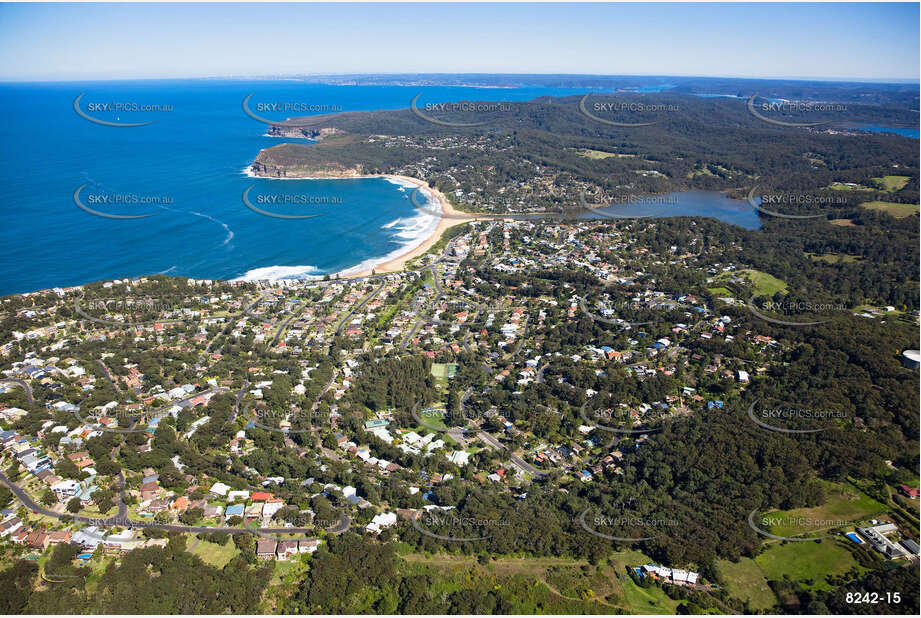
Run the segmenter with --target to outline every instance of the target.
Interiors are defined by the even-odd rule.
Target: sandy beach
[[[266,178],[276,180],[300,180],[342,178],[381,178],[395,181],[399,184],[422,188],[438,201],[442,217],[433,232],[419,244],[392,258],[368,268],[357,271],[346,269],[335,274],[341,279],[350,279],[370,276],[373,272],[378,274],[396,272],[403,270],[407,262],[425,253],[437,243],[447,229],[477,219],[498,218],[494,215],[473,214],[455,209],[444,194],[423,181],[413,177],[391,174],[366,175],[347,170],[340,174],[326,174],[319,176],[305,176],[278,178],[254,173],[248,165],[242,172],[251,178]]]
[[[373,267],[374,273],[382,273],[397,272],[403,270],[407,262],[427,252],[432,246],[436,244],[447,229],[477,219],[477,215],[456,210],[450,203],[445,195],[425,182],[412,177],[393,175],[372,176],[373,177],[389,178],[424,189],[438,200],[442,213],[453,218],[442,218],[439,222],[433,233],[420,244],[398,256]],[[364,277],[372,274],[372,269],[366,269],[361,271],[339,276],[343,278],[353,278]]]

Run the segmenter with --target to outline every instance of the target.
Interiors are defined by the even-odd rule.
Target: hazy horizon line
[[[330,72],[326,73],[247,74],[208,75],[157,77],[114,77],[102,78],[96,77],[7,79],[0,77],[0,83],[63,83],[184,80],[207,80],[224,79],[231,80],[254,79],[258,80],[345,77],[401,77],[424,76],[549,77],[624,78],[644,78],[719,79],[757,80],[847,83],[884,84],[921,84],[921,76],[897,78],[787,76],[749,76],[727,75],[667,74],[622,73],[618,74],[590,73],[525,73],[491,72],[373,72],[356,73]]]

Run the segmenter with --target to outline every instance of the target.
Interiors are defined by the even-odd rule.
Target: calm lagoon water
[[[873,125],[867,126],[853,126],[848,128],[877,133],[891,133],[910,138],[917,139],[921,138],[921,130],[914,128],[907,128],[885,127]]]
[[[710,217],[751,230],[760,229],[761,223],[757,212],[747,201],[733,200],[718,192],[687,191],[640,198],[630,202],[610,206],[599,210],[601,216],[607,215],[612,218],[627,217],[646,217],[653,218],[676,217]],[[598,215],[585,215],[586,219]]]

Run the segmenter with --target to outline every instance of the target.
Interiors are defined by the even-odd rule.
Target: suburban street
[[[31,387],[28,383],[23,380],[15,378],[6,378],[0,382],[0,384],[9,384],[21,386],[24,389],[27,400],[29,404],[34,404],[33,392]]]
[[[35,513],[61,520],[68,520],[100,526],[115,526],[189,533],[206,533],[223,532],[231,534],[248,533],[279,534],[308,534],[316,532],[313,528],[239,528],[216,526],[190,526],[174,524],[165,524],[128,519],[126,515],[127,508],[123,503],[119,503],[119,511],[117,515],[104,518],[93,518],[84,516],[58,513],[47,509],[33,500],[24,490],[9,479],[4,472],[0,472],[0,483],[8,487],[21,502]],[[339,534],[347,530],[351,522],[347,515],[343,514],[338,524],[333,528],[326,531],[335,534]]]
[[[362,308],[378,294],[385,285],[385,281],[381,281],[380,285],[357,304],[350,311],[337,326],[335,330],[335,335],[339,335],[344,326],[351,320],[352,316]]]

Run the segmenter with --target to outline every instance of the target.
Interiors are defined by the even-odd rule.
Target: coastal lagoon
[[[757,210],[744,200],[733,200],[718,192],[704,191],[685,191],[660,195],[635,197],[624,202],[603,207],[592,205],[597,212],[583,215],[582,218],[609,218],[613,219],[630,218],[705,217],[713,218],[751,230],[758,229],[762,226]]]
[[[255,92],[248,107],[270,121],[313,114],[408,107],[413,97],[423,91],[421,102],[472,100],[521,101],[541,96],[565,96],[584,92],[576,89],[371,86],[333,86],[290,80],[155,80],[151,81],[21,84],[0,84],[0,103],[6,112],[0,123],[0,147],[5,165],[0,171],[5,221],[0,231],[2,244],[0,295],[108,279],[161,273],[213,279],[307,277],[361,271],[418,246],[436,228],[437,218],[416,209],[409,200],[409,188],[382,178],[322,180],[276,180],[250,177],[246,170],[261,149],[286,141],[265,135],[269,126],[248,116],[242,109],[242,99]],[[757,226],[757,216],[747,205],[725,204],[711,194],[689,198],[689,208],[664,207],[655,216],[689,215],[714,216],[749,228]],[[313,218],[281,219],[262,215],[245,205],[242,196],[248,189],[251,203],[264,211]],[[77,107],[92,118],[114,124],[151,123],[132,127],[104,125],[83,118],[74,109],[75,98],[83,94]],[[110,218],[98,214],[144,218]]]
[[[888,127],[873,125],[864,125],[866,126],[853,125],[853,126],[846,127],[850,129],[871,132],[875,133],[894,134],[909,138],[916,139],[921,138],[921,131],[917,128],[893,127]]]

